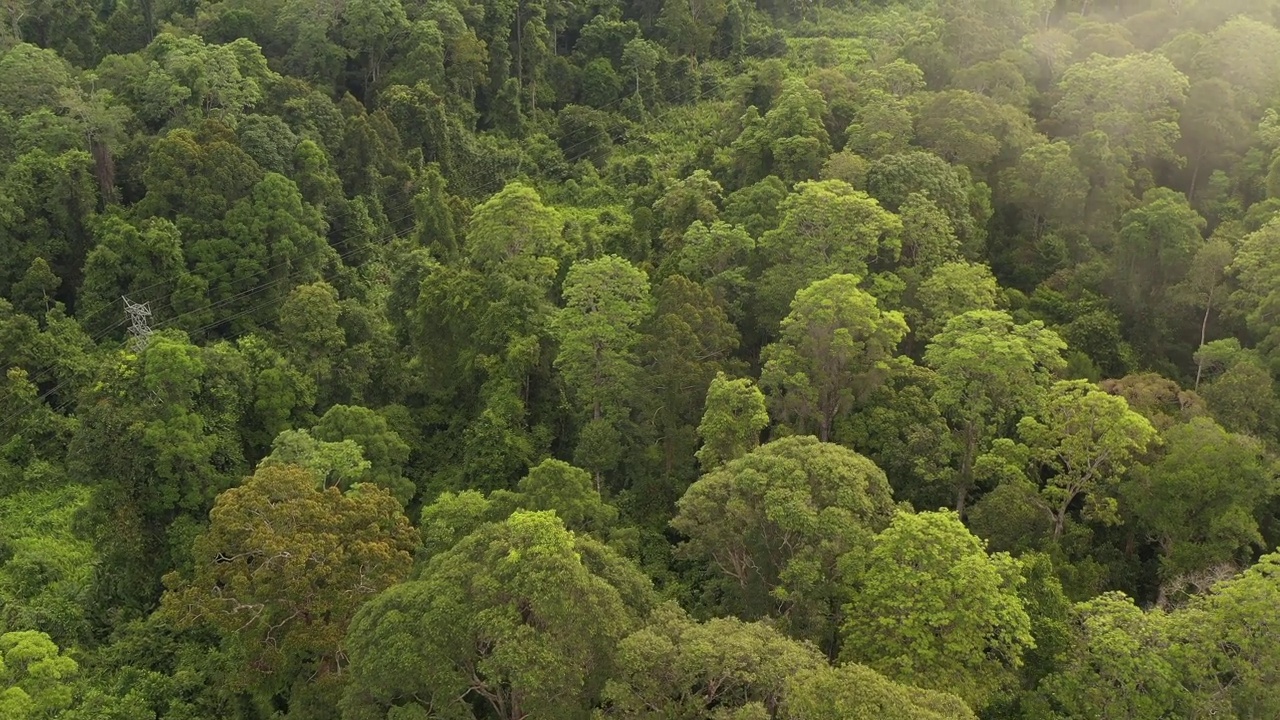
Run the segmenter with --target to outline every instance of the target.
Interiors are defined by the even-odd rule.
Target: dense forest
[[[0,0],[0,716],[8,720],[877,720],[1280,719],[1280,21],[1280,0]]]

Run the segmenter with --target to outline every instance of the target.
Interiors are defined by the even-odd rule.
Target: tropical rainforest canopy
[[[8,720],[1124,720],[1280,718],[1280,396],[1280,0],[0,0],[0,716]]]

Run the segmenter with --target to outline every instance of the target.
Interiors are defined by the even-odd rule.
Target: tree
[[[923,192],[913,192],[899,205],[898,212],[903,224],[902,262],[906,266],[898,271],[901,276],[915,280],[935,270],[944,263],[960,260],[962,249],[952,221],[942,209]]]
[[[913,125],[914,118],[909,101],[883,90],[871,89],[860,94],[860,101],[851,121],[845,130],[846,139],[844,150],[872,160],[899,153],[907,152],[915,131]]]
[[[1199,247],[1191,261],[1184,279],[1174,289],[1174,295],[1193,308],[1203,311],[1200,326],[1199,349],[1203,348],[1207,341],[1210,317],[1217,303],[1225,300],[1228,271],[1234,259],[1235,250],[1229,241],[1215,234],[1210,240]],[[1198,392],[1204,369],[1203,362],[1197,359],[1196,376],[1193,390]]]
[[[1201,394],[1210,413],[1228,431],[1260,437],[1270,437],[1276,425],[1280,403],[1276,395],[1273,379],[1266,367],[1259,351],[1241,349],[1238,339],[1230,339],[1209,342],[1196,353],[1196,362],[1212,374],[1211,380],[1202,386]]]
[[[193,551],[194,567],[190,575],[168,574],[161,611],[181,627],[211,625],[227,640],[241,663],[238,685],[279,691],[301,670],[325,677],[341,673],[348,649],[344,640],[348,625],[362,603],[407,576],[418,539],[397,503],[385,490],[364,484],[344,493],[336,487],[322,487],[318,477],[300,467],[282,465],[263,467],[243,484],[220,495],[210,514],[210,527],[195,540]]]
[[[1070,146],[1065,140],[1033,145],[1022,152],[1017,163],[1000,173],[1000,187],[1006,199],[1014,204],[1026,215],[1034,235],[1038,237],[1048,232],[1068,230],[1077,225],[1085,209],[1085,203],[1089,193],[1089,181],[1076,163]]]
[[[414,199],[414,205],[417,234],[420,246],[431,248],[436,259],[454,258],[458,250],[458,239],[455,227],[453,210],[450,205],[450,197],[446,192],[446,182],[438,166],[433,164],[424,169],[421,187]]]
[[[263,455],[282,432],[294,427],[308,425],[314,420],[311,411],[316,402],[317,390],[313,380],[305,375],[265,338],[253,335],[241,338],[235,346],[247,363],[251,388],[245,403],[245,415],[241,423],[240,430],[247,447],[246,452],[250,458]]]
[[[85,514],[103,560],[95,570],[95,588],[107,602],[136,613],[150,607],[158,594],[161,576],[188,555],[191,539],[219,492],[234,485],[244,466],[243,446],[237,431],[243,414],[247,368],[229,345],[197,347],[172,330],[154,334],[142,354],[118,352],[103,357],[94,374],[95,382],[81,393],[76,413],[80,426],[68,446],[68,468],[94,486],[94,494]]]
[[[748,620],[771,615],[785,618],[792,635],[820,642],[828,651],[835,647],[833,632],[838,625],[843,588],[838,560],[846,552],[865,547],[871,534],[885,525],[892,512],[891,492],[883,472],[863,456],[839,446],[821,442],[811,436],[794,436],[770,442],[704,475],[683,494],[671,526],[688,538],[678,549],[683,556],[700,561],[726,581],[726,609]]]
[[[868,667],[854,663],[846,663],[837,667],[826,666],[801,670],[788,679],[785,696],[779,718],[786,720],[973,720],[977,717],[965,702],[952,693],[923,689],[893,682]]]
[[[337,290],[327,282],[320,281],[295,287],[280,306],[278,323],[282,344],[287,357],[319,387],[324,387],[330,382],[348,342],[340,324],[341,309]]]
[[[1149,53],[1134,53],[1117,58],[1096,55],[1067,68],[1059,85],[1062,97],[1053,108],[1053,115],[1073,134],[1078,136],[1101,130],[1127,166],[1158,159],[1176,160],[1174,147],[1179,138],[1178,113],[1188,90],[1188,80],[1166,57]]]
[[[1031,409],[1057,373],[1066,366],[1060,354],[1066,346],[1059,336],[1037,321],[1017,326],[1008,314],[1000,311],[976,310],[952,318],[926,348],[924,362],[938,374],[939,386],[935,399],[946,417],[959,456],[947,482],[955,492],[957,511],[963,513],[968,496],[975,486],[975,464],[979,456],[1023,411]]]
[[[466,253],[474,267],[485,272],[499,271],[517,281],[527,282],[542,288],[548,287],[556,275],[564,249],[560,218],[556,211],[545,206],[534,189],[521,183],[510,183],[474,210],[467,228]]]
[[[1247,146],[1249,141],[1249,122],[1242,113],[1235,89],[1219,76],[1192,82],[1189,88],[1187,102],[1180,115],[1181,148],[1190,165],[1191,176],[1188,182],[1188,196],[1194,198],[1198,190],[1197,184],[1201,177],[1209,177],[1213,170],[1226,165],[1234,154]]]
[[[1174,652],[1182,681],[1190,688],[1201,715],[1234,713],[1235,717],[1268,717],[1280,710],[1280,649],[1272,640],[1277,632],[1275,613],[1270,611],[1280,600],[1280,554],[1271,553],[1261,557],[1256,564],[1238,576],[1216,584],[1208,593],[1193,600],[1191,604],[1173,614],[1170,646]]]
[[[1000,104],[982,95],[964,90],[947,90],[927,97],[920,111],[916,134],[921,145],[933,151],[949,162],[964,165],[981,176],[1004,152],[1019,153],[1032,139],[1031,119],[1021,110]]]
[[[691,720],[707,717],[709,712],[745,712],[747,708],[762,708],[765,713],[777,713],[789,681],[797,672],[822,668],[826,661],[812,646],[790,639],[769,625],[759,622],[747,623],[735,618],[715,618],[703,623],[695,622],[673,602],[660,605],[645,625],[619,642],[616,654],[617,670],[605,687],[603,717],[633,718],[650,717],[657,713],[673,720]]]
[[[1274,467],[1266,458],[1260,441],[1228,432],[1209,418],[1199,417],[1163,431],[1164,450],[1158,461],[1134,467],[1132,480],[1125,485],[1123,496],[1130,510],[1161,548],[1161,574],[1167,581],[1236,560],[1252,546],[1262,546],[1256,511],[1278,492]]]
[[[81,274],[85,256],[89,253],[91,244],[91,217],[98,200],[98,189],[93,173],[93,160],[88,152],[73,150],[55,154],[41,149],[35,149],[7,162],[0,175],[0,195],[6,199],[4,210],[0,214],[0,249],[6,261],[0,264],[0,288],[9,296],[37,256],[46,259],[57,276],[70,279],[65,288],[69,292]]]
[[[767,331],[786,314],[786,309],[798,292],[817,281],[842,272],[866,278],[869,263],[882,254],[892,257],[900,250],[902,222],[872,198],[840,180],[800,183],[781,205],[782,218],[777,228],[766,233],[760,239],[758,249],[765,268],[757,287],[757,322]]]
[[[520,508],[533,511],[553,511],[569,531],[576,533],[592,533],[603,539],[617,517],[617,509],[603,501],[598,491],[593,487],[590,473],[559,460],[547,459],[530,468],[528,473],[517,485],[517,492],[509,494],[509,500]],[[495,497],[506,491],[495,491]]]
[[[732,351],[738,346],[738,334],[720,305],[707,289],[680,275],[670,275],[657,287],[654,313],[644,327],[645,333],[641,346],[648,395],[658,406],[653,416],[664,450],[663,470],[669,477],[685,466],[692,471],[697,421],[703,410],[702,391],[717,373],[728,365]]]
[[[318,440],[307,430],[283,430],[274,440],[271,453],[261,461],[258,467],[293,466],[300,467],[313,475],[323,487],[335,486],[345,490],[367,473],[372,464],[364,457],[361,446],[349,439],[333,442]]]
[[[865,454],[886,472],[897,499],[910,502],[917,507],[935,507],[947,503],[953,493],[939,482],[948,473],[953,454],[951,431],[935,398],[939,385],[938,376],[931,370],[904,359],[890,369],[883,383],[862,400],[857,412],[848,414],[836,424],[833,440]]]
[[[357,406],[335,405],[325,412],[311,433],[318,441],[334,443],[352,441],[361,449],[363,458],[369,462],[369,467],[362,477],[361,481],[385,488],[404,506],[408,505],[416,490],[412,481],[404,477],[404,466],[409,456],[410,448],[400,435],[390,427],[386,419],[373,410]]]
[[[617,432],[618,423],[625,419],[627,398],[634,393],[638,366],[635,350],[640,338],[638,326],[650,311],[649,283],[645,274],[623,258],[609,255],[598,259],[577,262],[570,269],[564,285],[565,307],[555,316],[553,331],[560,345],[555,363],[591,430],[585,430],[579,446],[582,464],[595,472],[598,484],[604,472],[613,468],[617,461],[616,440],[606,439]],[[604,431],[606,435],[590,434]]]
[[[991,213],[989,190],[983,183],[974,183],[967,169],[950,165],[938,156],[928,152],[918,150],[885,156],[872,163],[867,172],[867,192],[891,212],[899,212],[915,192],[923,194],[945,213],[960,244],[961,251],[967,259],[975,260],[982,256],[986,241],[986,225]]]
[[[670,184],[659,199],[653,203],[652,208],[663,228],[662,237],[664,244],[675,245],[679,239],[693,223],[700,222],[704,225],[712,224],[717,220],[723,188],[706,170],[697,170],[686,177]]]
[[[552,512],[520,512],[502,522],[484,525],[448,550],[432,557],[417,579],[393,587],[367,603],[355,618],[347,638],[350,659],[348,683],[341,704],[345,719],[383,718],[392,707],[408,706],[461,718],[491,716],[511,720],[531,716],[585,718],[611,672],[614,649],[656,602],[648,578],[593,539],[568,532]],[[486,710],[470,710],[475,702]]]
[[[148,303],[152,311],[153,322],[158,323],[174,316],[172,290],[169,297],[160,296],[155,292],[171,278],[185,271],[185,259],[180,234],[174,224],[162,218],[150,219],[138,227],[118,215],[109,215],[101,219],[95,232],[97,242],[84,261],[82,282],[77,305],[82,321],[91,329],[101,331],[107,327],[103,311],[118,304],[122,295],[131,296],[135,301]]]
[[[393,46],[408,34],[409,23],[400,0],[352,0],[344,5],[340,34],[349,55],[358,58],[363,57],[365,92],[379,83],[383,75],[383,66]]]
[[[1157,433],[1146,418],[1130,409],[1124,398],[1109,394],[1082,380],[1056,382],[1034,415],[1025,417],[1018,423],[1018,434],[1029,450],[1029,458],[1040,467],[1044,484],[1040,494],[1053,521],[1053,537],[1056,541],[1063,533],[1068,512],[1077,497],[1084,496],[1084,517],[1110,524],[1119,523],[1118,504],[1114,497],[1120,479],[1134,459],[1142,455],[1153,441],[1159,442]]]
[[[0,107],[17,117],[45,108],[56,107],[60,91],[74,86],[73,69],[55,50],[38,47],[33,44],[20,42],[12,48],[8,48],[0,58],[0,99]],[[15,32],[14,37],[20,40],[20,33]]]
[[[921,284],[917,292],[917,296],[924,320],[913,332],[920,341],[926,342],[942,330],[951,318],[973,310],[996,310],[1000,300],[1000,288],[989,267],[979,264],[963,262],[950,262],[938,266]]]
[[[749,154],[760,153],[761,157],[755,159],[765,169],[760,175],[746,178],[751,182],[768,175],[775,175],[786,181],[815,180],[823,161],[831,152],[830,140],[821,119],[826,113],[826,103],[821,93],[810,88],[798,78],[788,78],[783,81],[781,92],[758,125],[749,124],[731,148]]]
[[[661,59],[661,48],[651,41],[641,38],[636,38],[627,42],[623,49],[621,60],[622,69],[628,73],[633,81],[630,91],[652,102],[656,98],[657,80],[655,72]]]
[[[678,249],[669,259],[676,272],[706,287],[724,307],[729,318],[740,323],[747,319],[746,301],[751,291],[751,284],[747,274],[747,261],[757,243],[743,228],[718,220],[709,226],[696,219],[688,227]]]
[[[940,41],[950,55],[956,58],[960,67],[996,57],[1006,48],[1015,46],[1017,39],[1047,24],[1048,15],[1053,3],[1043,0],[963,0],[939,7],[935,12],[943,21]]]
[[[84,641],[89,636],[91,611],[97,610],[83,601],[83,588],[92,582],[92,564],[98,560],[92,542],[76,536],[74,519],[85,507],[90,494],[85,487],[70,485],[64,487],[44,489],[28,488],[0,499],[0,542],[5,558],[0,567],[0,629],[39,628],[55,642],[68,647]],[[26,479],[30,480],[36,473],[29,472]]]
[[[275,116],[256,114],[250,114],[239,120],[235,129],[238,142],[242,149],[264,170],[281,174],[289,174],[293,169],[294,152],[300,140],[282,119]]]
[[[55,293],[62,281],[53,272],[45,258],[37,257],[32,262],[20,280],[14,284],[11,294],[18,310],[36,318],[44,317],[48,311],[52,309],[55,303]]]
[[[1022,70],[1014,60],[1007,56],[996,60],[986,61],[958,70],[953,77],[953,82],[956,87],[987,96],[999,103],[1022,109],[1026,109],[1034,95],[1034,87],[1030,86]]]
[[[1155,429],[1162,431],[1176,424],[1204,415],[1206,411],[1203,400],[1192,391],[1185,391],[1175,382],[1155,373],[1135,373],[1118,379],[1103,380],[1097,384],[1102,390],[1123,397],[1131,408],[1148,419]]]
[[[1192,209],[1183,195],[1166,188],[1156,188],[1145,192],[1140,206],[1124,214],[1114,254],[1114,292],[1123,298],[1131,328],[1149,352],[1156,348],[1164,334],[1163,326],[1173,287],[1183,280],[1203,242],[1201,233],[1207,222]]]
[[[326,224],[319,210],[305,203],[294,181],[275,173],[268,173],[251,190],[248,196],[237,202],[218,219],[209,221],[224,230],[216,234],[208,227],[198,227],[203,221],[197,217],[179,218],[178,225],[185,237],[193,240],[188,252],[197,274],[208,283],[210,299],[219,304],[232,320],[229,327],[242,330],[268,324],[271,315],[265,308],[279,308],[295,285],[318,280],[322,269],[336,260],[336,253],[325,240]],[[247,291],[265,286],[265,296],[247,295]]]
[[[696,434],[704,441],[696,455],[704,472],[709,472],[726,463],[741,457],[758,447],[760,432],[769,424],[764,395],[749,378],[730,379],[719,371],[708,387],[703,415]]]
[[[661,5],[661,13],[657,21],[657,27],[663,32],[672,50],[680,54],[696,57],[708,55],[716,29],[724,19],[727,9],[727,3],[723,0],[664,0]]]
[[[801,433],[814,426],[821,441],[829,440],[834,421],[850,409],[857,398],[874,388],[882,378],[908,328],[900,312],[880,310],[874,297],[858,288],[860,278],[854,275],[833,275],[827,279],[816,281],[796,294],[791,312],[781,323],[779,340],[763,349],[761,385],[772,394],[779,415],[793,417]]]
[[[1169,642],[1168,619],[1158,610],[1143,612],[1124,594],[1111,592],[1077,605],[1072,614],[1074,637],[1063,661],[1063,668],[1045,678],[1037,692],[1035,704],[1041,707],[1044,716],[1075,719],[1098,718],[1109,720],[1169,717],[1178,713],[1181,697],[1179,677],[1166,654]]]
[[[841,631],[844,642],[841,659],[865,663],[895,681],[956,694],[974,707],[985,708],[1014,683],[1025,650],[1034,646],[1029,619],[1017,590],[1022,581],[1018,562],[1003,552],[988,556],[982,541],[965,528],[955,513],[945,511],[917,514],[898,512],[888,527],[878,534],[869,553],[844,560],[856,568],[848,571],[852,589]]]
[[[1267,102],[1280,87],[1273,75],[1266,70],[1280,61],[1280,31],[1268,23],[1244,16],[1237,16],[1228,20],[1215,29],[1192,59],[1195,71],[1207,77],[1221,78],[1240,90],[1246,99],[1245,106],[1252,110]]]
[[[14,631],[0,635],[0,689],[0,712],[13,720],[35,720],[58,717],[60,712],[72,705],[74,694],[72,683],[79,671],[79,665],[74,659],[60,653],[58,646],[44,633],[36,631]]]
[[[1238,281],[1239,288],[1231,297],[1231,301],[1243,313],[1249,329],[1259,341],[1259,348],[1268,354],[1280,349],[1280,332],[1270,319],[1280,307],[1280,217],[1276,217],[1258,230],[1245,236],[1237,247],[1235,260],[1229,268]]]

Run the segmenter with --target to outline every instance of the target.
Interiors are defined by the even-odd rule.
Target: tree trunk
[[[1053,539],[1056,543],[1060,539],[1065,527],[1065,517],[1071,502],[1076,496],[1072,495],[1056,511],[1052,511],[1054,527],[1053,532]]]
[[[1211,290],[1207,301],[1204,315],[1202,319],[1199,350],[1203,350],[1207,334],[1207,324],[1212,306],[1213,296],[1213,291]],[[1202,378],[1202,373],[1204,362],[1202,355],[1197,361],[1197,371],[1195,381],[1194,390],[1198,393],[1198,388]]]
[[[99,186],[100,195],[104,205],[112,205],[116,202],[114,183],[115,170],[113,158],[109,148],[101,140],[91,137],[89,141],[91,153],[94,161],[94,173]]]

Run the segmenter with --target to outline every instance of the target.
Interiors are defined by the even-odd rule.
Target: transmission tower
[[[125,307],[125,311],[131,321],[129,332],[134,350],[140,352],[145,349],[152,334],[152,330],[148,323],[151,313],[148,303],[135,303],[122,296]]]

